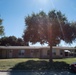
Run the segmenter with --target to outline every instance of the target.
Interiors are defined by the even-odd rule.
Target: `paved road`
[[[64,72],[0,72],[0,75],[76,75],[76,73]]]

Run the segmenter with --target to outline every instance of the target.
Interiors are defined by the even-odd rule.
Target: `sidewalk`
[[[0,75],[76,75],[76,73],[71,73],[67,71],[61,72],[48,72],[50,71],[46,72],[42,72],[34,71],[33,72],[29,71],[30,72],[24,71],[13,71],[11,72],[0,72]]]

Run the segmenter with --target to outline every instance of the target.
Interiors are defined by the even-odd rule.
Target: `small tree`
[[[61,39],[65,41],[66,42],[70,42],[72,39],[73,38],[69,39],[68,37],[72,36],[72,32],[71,31],[69,35],[67,35],[67,29],[66,31],[67,26],[69,28],[71,28],[65,16],[59,11],[58,12],[54,10],[52,11],[50,11],[47,16],[43,11],[37,14],[34,14],[34,13],[30,16],[28,16],[25,18],[26,28],[24,31],[24,36],[23,34],[24,41],[28,42],[32,42],[32,44],[34,44],[38,42],[40,42],[42,44],[47,43],[50,47],[50,52],[49,50],[50,57],[49,61],[52,62],[52,46],[55,45],[59,44]],[[71,29],[68,29],[68,33],[70,30]],[[64,38],[65,37],[67,38]]]

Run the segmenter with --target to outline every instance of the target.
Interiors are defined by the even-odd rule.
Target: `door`
[[[13,58],[12,57],[13,50],[9,50],[9,58]]]

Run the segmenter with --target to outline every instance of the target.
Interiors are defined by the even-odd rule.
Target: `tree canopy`
[[[26,42],[25,44],[22,38],[17,38],[14,36],[10,36],[8,37],[4,37],[0,38],[0,45],[3,46],[23,46],[27,45]]]
[[[26,28],[24,31],[24,35],[23,36],[24,40],[28,42],[32,42],[34,44],[38,42],[42,43],[41,44],[45,43],[49,43],[48,39],[50,38],[51,39],[52,37],[53,45],[56,45],[60,43],[60,40],[63,40],[67,43],[72,43],[72,40],[75,39],[73,35],[72,36],[73,32],[73,29],[71,27],[71,23],[69,23],[66,17],[65,18],[65,14],[64,16],[60,11],[58,11],[52,10],[54,11],[50,11],[47,16],[45,12],[43,12],[43,11],[37,14],[34,14],[34,13],[30,16],[28,16],[25,18]]]
[[[50,47],[50,59],[52,59],[52,46],[54,46],[60,43],[61,40],[63,40],[67,43],[72,43],[72,42],[75,38],[73,35],[73,29],[72,31],[73,25],[71,28],[71,24],[74,24],[69,22],[68,21],[64,14],[63,14],[59,11],[52,10],[54,11],[50,11],[47,15],[45,12],[41,11],[42,12],[35,14],[34,12],[31,16],[27,16],[25,19],[25,25],[26,27],[24,31],[24,36],[23,34],[24,41],[33,43],[34,44],[38,42],[42,43],[40,44],[48,43],[48,44]]]
[[[4,33],[4,27],[2,25],[2,21],[4,20],[0,19],[0,35],[2,36]]]

